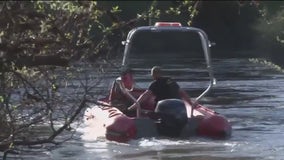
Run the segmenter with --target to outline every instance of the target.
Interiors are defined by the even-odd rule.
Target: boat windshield
[[[195,67],[207,67],[203,60],[201,62],[200,59],[204,59],[204,52],[199,34],[195,32],[183,30],[141,30],[133,35],[130,41],[130,45],[128,47],[128,59],[127,57],[129,67],[133,68],[137,68],[143,67],[148,69],[156,65],[163,66],[163,68],[168,68],[175,69],[179,64],[183,64],[183,66],[188,63],[193,61],[198,58],[201,64],[197,65],[195,63]],[[192,67],[193,66],[187,66]]]
[[[146,31],[141,31],[137,33],[132,37],[130,50],[129,51],[130,56],[135,57],[139,56],[163,54],[171,54],[174,56],[184,55],[185,54],[189,56],[195,56],[193,57],[200,56],[198,57],[203,56],[203,51],[199,35],[195,32],[175,31],[168,30],[164,31],[154,31],[144,30]]]
[[[166,73],[165,74],[170,76],[174,76],[177,80],[181,81],[198,81],[202,80],[208,81],[208,73],[204,59],[204,52],[201,41],[200,36],[197,32],[182,30],[140,30],[131,37],[130,44],[128,47],[128,54],[127,63],[129,67],[135,70],[135,77],[136,81],[143,81],[147,79],[147,82],[151,80],[150,74],[150,70],[153,66],[157,65],[162,66]],[[175,74],[180,73],[177,75]]]

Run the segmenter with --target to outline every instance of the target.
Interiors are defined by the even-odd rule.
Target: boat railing
[[[205,96],[216,83],[216,79],[214,77],[213,71],[211,63],[211,59],[210,48],[211,46],[215,45],[215,43],[211,43],[208,39],[207,35],[204,31],[200,29],[196,29],[201,39],[202,46],[204,53],[205,61],[206,59],[207,68],[209,76],[210,82],[207,88],[197,97],[195,101],[198,102],[201,98]]]
[[[146,30],[152,31],[153,29],[158,30],[172,30],[176,29],[176,31],[189,32],[196,32],[199,36],[201,41],[202,47],[203,50],[209,76],[210,81],[208,87],[195,99],[195,103],[198,104],[198,101],[205,96],[216,83],[216,79],[214,77],[211,61],[210,47],[215,45],[215,43],[211,43],[208,38],[207,34],[201,29],[193,27],[179,27],[181,26],[173,28],[169,27],[162,27],[158,29],[158,27],[149,27],[151,28],[143,27],[139,27],[130,31],[125,42],[124,40],[123,43],[125,46],[124,54],[122,63],[122,67],[126,67],[130,64],[128,64],[129,53],[130,55],[129,51],[132,45],[132,40],[136,33],[141,31]],[[140,115],[139,111],[137,111],[138,115]]]

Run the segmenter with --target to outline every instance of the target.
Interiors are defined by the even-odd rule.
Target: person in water
[[[153,96],[155,96],[155,106],[160,100],[176,98],[177,99],[183,99],[191,105],[193,105],[193,104],[186,92],[182,90],[178,84],[172,79],[169,77],[163,76],[161,67],[159,66],[154,66],[151,70],[151,75],[153,79],[148,88],[137,100],[138,103],[135,103],[128,107],[128,110],[132,110],[137,108],[140,103],[148,100]]]
[[[111,91],[110,94],[109,99],[111,106],[113,106],[117,108],[121,111],[123,112],[127,111],[127,107],[129,107],[135,100],[131,94],[132,90],[133,90],[134,82],[132,74],[132,70],[128,69],[124,69],[126,70],[122,71],[120,76],[116,79],[112,85]]]

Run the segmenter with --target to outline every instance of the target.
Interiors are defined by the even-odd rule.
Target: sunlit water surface
[[[213,109],[226,116],[232,124],[233,130],[232,135],[229,139],[223,140],[215,140],[198,137],[193,137],[185,140],[181,139],[153,138],[133,140],[128,143],[118,143],[109,141],[102,137],[95,136],[102,134],[98,128],[87,128],[82,124],[73,139],[59,146],[54,147],[49,151],[44,150],[42,151],[37,150],[26,152],[20,155],[11,155],[11,159],[35,159],[39,160],[54,159],[65,159],[71,160],[75,159],[90,160],[133,159],[132,160],[158,159],[185,160],[191,159],[196,160],[257,160],[261,159],[266,160],[279,160],[284,159],[284,93],[284,74],[271,67],[266,65],[251,62],[247,59],[213,59],[213,67],[217,83],[212,90],[201,102],[206,106]],[[183,58],[183,62],[164,66],[168,74],[173,76],[178,82],[192,97],[196,97],[208,84],[204,69],[197,69],[205,63],[199,59],[189,60]],[[150,79],[149,70],[151,66],[150,62],[143,64],[145,62],[137,60],[134,66],[137,76],[137,86],[143,88],[147,86]],[[118,74],[114,72],[109,78],[115,78]],[[158,65],[158,60],[152,60]]]

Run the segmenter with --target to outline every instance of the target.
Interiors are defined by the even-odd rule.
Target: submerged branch
[[[16,145],[22,145],[29,146],[42,144],[47,143],[55,144],[55,145],[60,143],[61,142],[56,142],[54,139],[59,135],[71,125],[71,123],[73,123],[76,118],[85,107],[86,102],[85,95],[84,97],[77,109],[67,122],[62,126],[54,132],[53,133],[52,135],[47,138],[34,140],[30,141],[31,140],[15,140],[11,142],[12,141],[6,142],[4,142],[0,143],[0,150],[3,151],[4,151],[11,147],[11,144],[15,146]]]

